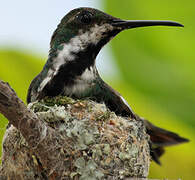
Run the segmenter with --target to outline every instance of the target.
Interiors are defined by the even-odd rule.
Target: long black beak
[[[140,27],[153,26],[174,26],[185,27],[181,24],[173,21],[167,21],[151,20],[125,20],[116,19],[112,20],[112,25],[116,27],[122,28],[123,29],[127,29]]]

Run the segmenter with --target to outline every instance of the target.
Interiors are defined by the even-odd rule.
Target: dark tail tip
[[[182,137],[175,133],[158,127],[145,120],[144,122],[146,126],[147,132],[150,136],[150,139],[153,145],[155,145],[157,147],[163,147],[168,146],[175,145],[183,143],[189,142],[189,139]]]
[[[155,162],[159,165],[161,165],[161,163],[159,157],[161,157],[165,152],[165,151],[163,147],[152,148],[151,146],[150,150],[150,154],[152,158],[153,161]]]
[[[148,135],[149,133],[150,139],[150,153],[152,158],[157,164],[161,165],[159,158],[165,153],[164,147],[168,146],[177,145],[183,143],[189,142],[189,139],[182,137],[175,133],[155,126],[146,120],[144,120],[144,121],[146,128]]]

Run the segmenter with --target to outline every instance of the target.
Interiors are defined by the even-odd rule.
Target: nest
[[[54,161],[53,168],[48,170],[45,166],[42,165],[42,161],[36,153],[36,151],[28,147],[28,144],[18,130],[12,125],[6,131],[3,142],[3,151],[1,173],[2,177],[13,179],[55,179],[55,174],[58,174],[58,170],[62,172],[61,179],[75,179],[84,180],[107,179],[123,179],[131,177],[147,177],[149,168],[150,158],[148,140],[148,136],[145,131],[145,128],[142,121],[138,121],[133,119],[116,116],[114,112],[109,111],[105,105],[88,100],[83,101],[59,96],[54,98],[46,98],[42,101],[29,104],[29,108],[34,111],[41,121],[49,127],[55,130],[60,135],[56,137],[56,141],[52,147],[50,142],[48,140],[48,157],[57,149],[59,150]],[[60,162],[63,158],[63,163],[60,167],[60,170],[56,164],[59,158]]]

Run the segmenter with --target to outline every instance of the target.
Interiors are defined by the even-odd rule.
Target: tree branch
[[[43,135],[47,128],[45,127],[43,123],[41,123],[35,113],[34,114],[31,110],[27,109],[26,105],[18,98],[15,92],[9,85],[9,84],[4,82],[0,80],[0,111],[9,121],[12,124],[19,130],[32,148],[35,148],[43,138],[45,138]]]

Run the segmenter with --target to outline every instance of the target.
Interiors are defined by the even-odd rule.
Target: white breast
[[[64,87],[64,94],[67,95],[71,96],[72,95],[79,95],[86,91],[93,85],[93,81],[95,80],[96,76],[96,69],[94,67],[90,67],[88,70],[88,68],[83,72],[81,76],[77,76],[75,80],[75,83],[73,85]]]

